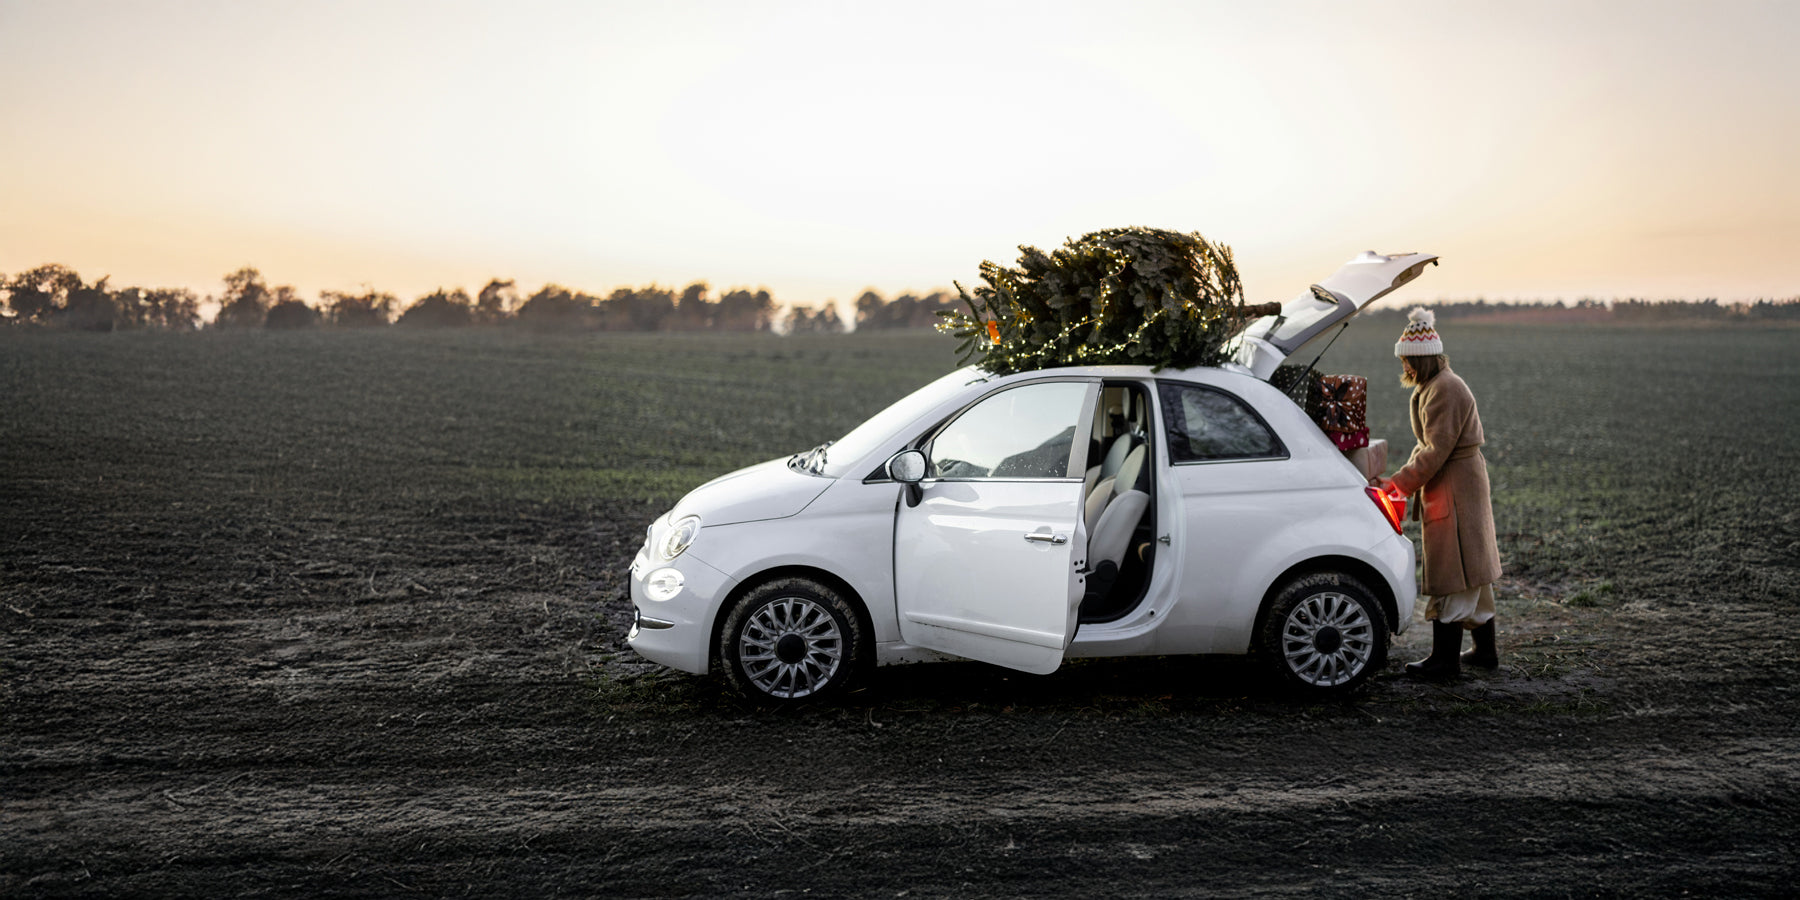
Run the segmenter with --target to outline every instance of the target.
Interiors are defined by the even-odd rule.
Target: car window
[[[1186,383],[1159,381],[1158,388],[1167,428],[1170,457],[1173,462],[1183,462],[1280,457],[1287,455],[1278,438],[1242,400],[1220,390]]]
[[[1024,479],[1069,477],[1075,435],[1089,385],[1079,382],[1043,382],[1004,390],[985,398],[956,418],[933,439],[927,454],[930,464],[928,477],[948,479]]]

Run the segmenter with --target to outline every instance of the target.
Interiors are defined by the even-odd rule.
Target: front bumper
[[[658,527],[653,527],[651,537],[632,565],[630,576],[630,594],[634,609],[634,622],[627,635],[628,645],[646,659],[679,670],[699,674],[708,673],[711,651],[712,625],[719,609],[736,584],[734,580],[694,556],[691,550],[671,562],[655,563],[650,549],[660,535]],[[654,600],[647,595],[645,584],[649,575],[663,568],[671,568],[681,573],[684,582],[680,591],[668,600]]]

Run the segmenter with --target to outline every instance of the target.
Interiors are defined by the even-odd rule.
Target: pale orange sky
[[[975,281],[983,258],[1012,264],[1022,242],[1051,248],[1074,234],[1127,224],[1196,231],[1234,248],[1251,300],[1287,298],[1362,249],[1435,251],[1444,262],[1397,298],[1786,298],[1800,293],[1800,67],[1792,66],[1800,2],[1208,3],[979,3],[215,2],[0,0],[0,274],[54,261],[117,284],[218,291],[222,274],[248,264],[305,295],[371,286],[410,300],[439,286],[476,289],[491,276],[516,278],[526,293],[551,280],[599,294],[627,284],[766,286],[783,302],[851,301],[867,286],[889,295]]]

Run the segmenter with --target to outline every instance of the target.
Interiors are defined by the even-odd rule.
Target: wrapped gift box
[[[1346,452],[1346,456],[1358,469],[1366,479],[1373,479],[1385,473],[1387,466],[1387,443],[1385,439],[1367,440],[1366,445]]]
[[[1320,377],[1313,383],[1309,392],[1308,412],[1342,452],[1347,452],[1367,446],[1369,430],[1366,423],[1367,403],[1367,387],[1366,378],[1354,375],[1326,375]]]
[[[1367,410],[1367,378],[1354,375],[1325,375],[1320,378],[1313,390],[1315,396],[1314,415],[1321,428],[1329,432],[1342,433],[1367,432],[1366,416]]]

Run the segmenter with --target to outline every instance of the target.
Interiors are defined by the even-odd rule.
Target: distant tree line
[[[370,289],[362,292],[324,291],[310,304],[292,286],[270,286],[257,269],[246,267],[224,276],[222,293],[201,298],[186,288],[113,288],[106,276],[90,284],[66,266],[51,264],[0,279],[5,299],[0,325],[98,331],[153,329],[182,331],[202,328],[247,329],[364,328],[368,327],[451,328],[507,325],[549,331],[697,331],[835,333],[850,330],[833,302],[816,309],[793,305],[784,312],[767,290],[732,289],[714,297],[707,283],[698,281],[678,291],[656,286],[618,288],[602,297],[552,283],[523,298],[512,280],[492,279],[473,296],[462,289],[434,291],[403,306],[395,295]],[[1580,300],[1573,303],[1475,301],[1429,304],[1442,318],[1496,318],[1526,321],[1608,321],[1626,323],[1673,321],[1800,321],[1800,297],[1723,305],[1717,301]],[[930,328],[938,323],[938,311],[952,309],[956,296],[940,290],[921,297],[907,292],[891,300],[870,289],[854,302],[854,326],[857,331]],[[1363,314],[1378,319],[1405,315],[1402,307],[1383,307]],[[202,321],[202,308],[217,307],[211,321]]]
[[[1624,322],[1684,321],[1696,319],[1729,321],[1734,320],[1761,321],[1787,320],[1800,322],[1800,297],[1780,301],[1758,300],[1752,303],[1720,304],[1715,298],[1694,302],[1672,301],[1647,301],[1632,299],[1614,302],[1611,307],[1613,319]]]
[[[271,286],[257,269],[246,267],[225,275],[221,293],[201,298],[188,289],[113,288],[106,277],[90,284],[65,265],[45,265],[10,277],[0,276],[0,290],[6,301],[0,321],[13,325],[100,331],[141,329],[194,330],[203,327],[230,329],[360,328],[392,325],[429,328],[511,325],[552,330],[615,331],[768,331],[776,326],[779,309],[767,290],[732,289],[715,298],[701,281],[678,292],[660,287],[618,288],[603,298],[553,283],[523,298],[511,280],[493,279],[473,296],[462,289],[434,291],[403,306],[395,295],[371,289],[360,292],[324,291],[310,304],[290,285]],[[802,331],[842,331],[835,307],[816,311],[797,307],[784,321]],[[211,321],[202,321],[202,308],[217,307]]]
[[[1413,306],[1423,305],[1434,310],[1439,319],[1481,319],[1541,322],[1607,322],[1623,324],[1708,321],[1737,322],[1800,321],[1800,296],[1781,300],[1759,300],[1749,303],[1720,303],[1717,299],[1648,301],[1635,298],[1608,302],[1587,297],[1567,304],[1562,301],[1516,301],[1492,302],[1485,300],[1396,305],[1366,311],[1360,316],[1379,320],[1386,319],[1401,320]]]
[[[145,328],[192,330],[199,322],[199,299],[187,289],[110,288],[107,277],[89,285],[75,272],[61,265],[44,265],[9,278],[0,276],[0,290],[6,291],[7,320],[13,324],[35,324],[83,330],[112,330],[116,328]]]
[[[879,330],[935,327],[940,320],[936,313],[952,309],[955,304],[956,295],[941,291],[931,293],[922,298],[909,294],[903,294],[891,301],[886,301],[877,292],[865,291],[855,303],[857,330]]]

